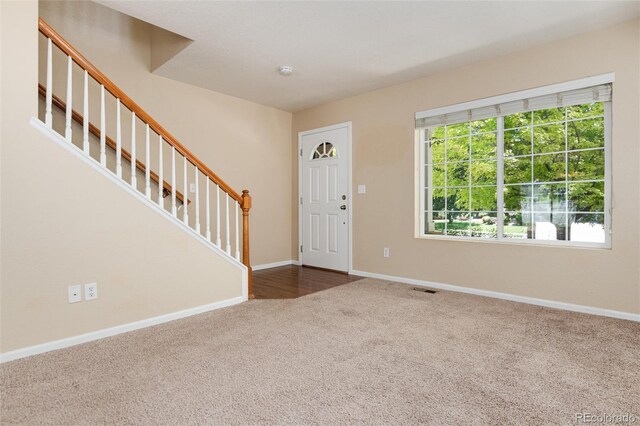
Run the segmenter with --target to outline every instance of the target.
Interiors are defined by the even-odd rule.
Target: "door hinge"
[[[300,252],[303,252],[303,247],[301,244],[300,248]]]
[[[303,197],[300,197],[300,203],[302,206],[303,202]]]
[[[302,158],[303,151],[304,150],[300,149],[300,155]]]

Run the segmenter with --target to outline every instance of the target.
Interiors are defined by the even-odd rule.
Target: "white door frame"
[[[298,211],[298,243],[297,248],[299,256],[299,264],[302,265],[303,261],[304,252],[300,252],[300,246],[302,245],[303,227],[303,213],[300,200],[303,195],[302,180],[302,140],[304,136],[331,130],[346,128],[348,133],[347,149],[349,160],[347,163],[347,169],[348,188],[347,193],[348,231],[347,235],[348,245],[348,272],[350,275],[353,271],[352,258],[352,234],[353,230],[352,223],[352,186],[352,126],[352,122],[350,121],[320,128],[303,131],[298,133],[298,148],[297,152],[298,160],[298,195],[297,199]]]

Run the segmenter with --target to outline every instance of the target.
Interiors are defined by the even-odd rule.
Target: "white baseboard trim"
[[[0,354],[0,363],[7,362],[59,349],[65,348],[124,333],[160,324],[179,319],[239,304],[243,302],[244,296],[241,296],[229,299],[179,311],[150,318],[101,330],[28,347]]]
[[[370,278],[392,281],[408,284],[476,295],[541,306],[570,311],[640,322],[640,314],[631,313],[600,308],[555,301],[515,295],[506,293],[491,291],[440,283],[426,281],[396,276],[387,275],[355,270],[353,270],[349,273]]]
[[[252,266],[252,270],[255,271],[272,268],[290,265],[295,264],[293,260],[286,260],[284,261],[275,262],[271,263],[263,264]]]

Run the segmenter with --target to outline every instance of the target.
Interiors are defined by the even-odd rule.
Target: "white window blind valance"
[[[436,109],[416,113],[415,128],[421,128],[453,124],[524,112],[557,107],[562,107],[597,102],[606,102],[612,99],[612,83],[606,83],[579,88],[543,94],[538,94],[544,92],[545,88],[525,91]],[[516,100],[519,94],[524,96]],[[548,86],[549,90],[556,86]]]

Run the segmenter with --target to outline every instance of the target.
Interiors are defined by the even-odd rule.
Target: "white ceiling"
[[[611,25],[640,16],[640,1],[510,1],[340,2],[319,1],[305,2],[273,1],[243,2],[101,0],[97,2],[195,41],[153,73],[287,111],[296,111],[345,97],[421,77],[434,72],[523,49]],[[281,77],[277,71],[280,65],[293,65],[294,75]]]

